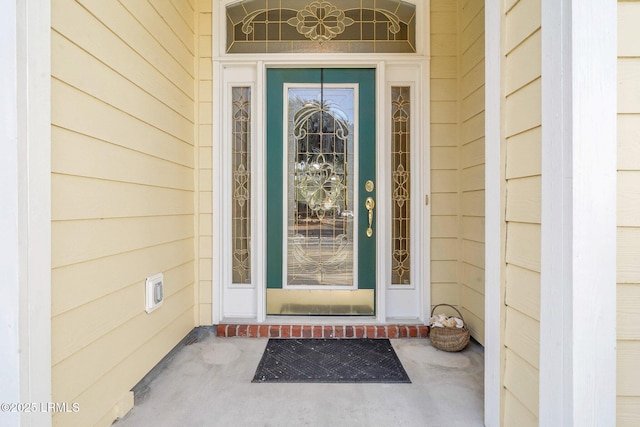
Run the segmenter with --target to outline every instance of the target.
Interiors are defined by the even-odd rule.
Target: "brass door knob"
[[[367,197],[365,201],[365,207],[368,211],[368,227],[366,231],[366,234],[369,238],[373,236],[373,231],[372,227],[373,219],[373,212],[375,205],[375,200],[371,197]]]

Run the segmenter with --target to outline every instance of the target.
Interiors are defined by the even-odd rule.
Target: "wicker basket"
[[[437,327],[431,327],[430,330],[429,336],[433,346],[438,349],[450,352],[455,352],[463,350],[468,345],[470,338],[470,334],[465,322],[463,328]],[[431,314],[432,318],[436,308],[440,306],[447,306],[453,308],[464,322],[464,319],[460,311],[453,306],[448,304],[438,304],[433,307]]]

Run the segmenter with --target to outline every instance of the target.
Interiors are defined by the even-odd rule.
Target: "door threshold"
[[[429,326],[422,324],[387,324],[383,325],[365,324],[355,324],[353,320],[340,324],[304,323],[298,322],[283,322],[280,318],[281,323],[259,324],[247,324],[227,323],[219,324],[216,329],[217,336],[222,337],[278,338],[375,338],[379,339],[388,338],[428,338]]]

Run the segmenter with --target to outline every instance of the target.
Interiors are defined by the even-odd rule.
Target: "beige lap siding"
[[[448,303],[456,305],[460,304],[459,267],[459,230],[460,226],[459,173],[458,79],[459,68],[457,43],[458,35],[458,14],[457,1],[449,0],[430,1],[431,11],[430,19],[431,23],[431,115],[430,119],[431,133],[431,278],[431,304]]]
[[[212,57],[212,11],[211,0],[195,0],[197,7],[196,13],[198,26],[196,75],[197,93],[197,132],[196,136],[197,144],[196,154],[198,158],[196,164],[197,169],[196,180],[197,192],[196,209],[198,213],[197,230],[196,236],[198,241],[198,278],[197,287],[198,303],[196,313],[196,321],[200,325],[212,325],[212,253],[213,249],[212,234],[212,171],[212,148],[213,143],[212,126],[212,88],[213,84]]]
[[[131,388],[174,346],[194,327],[194,286],[195,282],[194,221],[195,66],[195,4],[186,0],[154,1],[52,0],[52,386],[52,399],[56,402],[78,402],[79,413],[58,413],[53,416],[54,426],[108,426],[132,405]],[[150,314],[145,313],[144,292],[145,277],[164,272],[165,300],[161,308]]]
[[[483,344],[484,340],[484,79],[484,2],[480,0],[441,0],[431,2],[431,229],[431,292],[432,304],[447,303],[456,305],[462,312],[474,338]]]
[[[504,347],[503,356],[504,375],[503,412],[504,425],[534,426],[538,424],[539,356],[539,347],[541,205],[541,30],[541,0],[509,0],[504,6],[505,42],[503,46],[504,62],[503,90],[505,107],[503,114],[505,145],[506,226],[505,259],[506,264],[504,321],[503,326]]]
[[[460,261],[458,265],[460,289],[460,305],[465,319],[474,338],[484,345],[484,196],[485,169],[484,164],[484,111],[485,99],[484,86],[485,78],[484,45],[484,0],[467,0],[459,2],[459,48],[460,68],[458,76],[459,85],[460,161]]]

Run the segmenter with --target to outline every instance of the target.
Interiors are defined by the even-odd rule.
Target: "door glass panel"
[[[353,0],[349,1],[271,0],[246,0],[226,6],[226,52],[234,54],[259,53],[327,52],[354,53],[415,53],[417,36],[416,21],[416,5],[400,0]]]
[[[410,172],[411,120],[410,101],[410,86],[391,87],[392,99],[392,149],[391,153],[392,165],[392,248],[391,261],[392,271],[391,284],[396,285],[409,285],[411,281],[410,265],[411,261],[410,240],[410,226],[411,222],[410,209],[410,187],[411,177]]]
[[[285,287],[306,288],[356,288],[354,216],[354,184],[356,177],[354,154],[356,143],[354,124],[355,87],[341,87],[334,85],[308,85],[304,87],[288,87],[287,92],[288,104],[287,123],[287,179],[286,255],[287,262]]]
[[[232,186],[233,195],[232,206],[232,260],[233,274],[232,279],[234,284],[251,284],[251,178],[250,173],[251,169],[250,156],[251,136],[250,107],[251,87],[233,87],[232,92]]]

